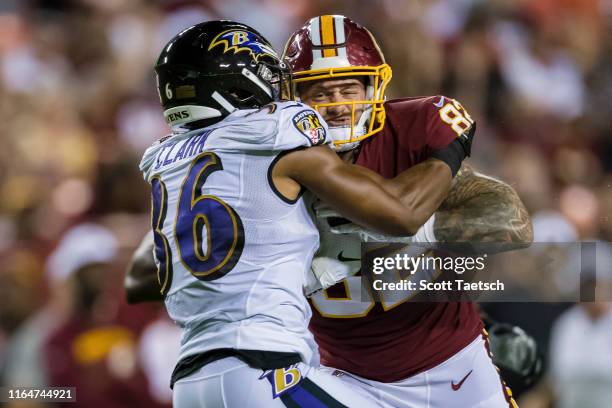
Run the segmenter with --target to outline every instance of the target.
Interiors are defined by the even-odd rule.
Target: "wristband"
[[[462,148],[457,140],[453,142],[445,148],[438,150],[434,151],[431,157],[435,158],[444,162],[450,167],[451,171],[453,177],[455,177],[461,166],[462,162],[466,156]]]
[[[455,177],[461,166],[463,160],[471,155],[471,147],[476,128],[475,122],[468,130],[447,146],[441,149],[433,151],[431,157],[435,158],[444,162],[449,166],[453,177]]]

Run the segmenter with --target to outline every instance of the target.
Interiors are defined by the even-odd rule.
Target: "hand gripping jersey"
[[[386,298],[384,292],[379,302],[362,298],[360,276],[354,276],[312,297],[313,316],[310,327],[319,346],[322,364],[347,371],[369,379],[385,382],[399,381],[436,366],[454,355],[481,334],[482,324],[474,305],[469,303],[426,303],[408,302],[397,293]],[[472,124],[471,118],[457,101],[440,96],[390,100],[385,103],[386,119],[381,133],[361,143],[356,162],[388,178],[393,177],[404,170],[427,159],[434,149],[444,147]],[[330,234],[321,229],[321,255],[330,256],[349,263],[355,270],[360,267],[359,239]]]
[[[286,150],[328,143],[326,125],[312,109],[295,101],[269,104],[258,110],[238,110],[213,126],[172,136],[153,145],[145,152],[140,167],[152,187],[152,225],[155,237],[155,256],[158,266],[160,283],[169,315],[183,330],[179,359],[217,349],[257,350],[298,353],[304,362],[310,362],[315,347],[307,327],[311,314],[302,289],[312,257],[318,246],[318,233],[301,199],[291,202],[279,196],[271,183],[271,169],[274,162]]]

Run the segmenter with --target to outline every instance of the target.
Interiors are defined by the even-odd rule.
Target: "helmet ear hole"
[[[173,70],[174,75],[178,81],[184,81],[190,79],[196,78],[197,77],[197,73],[186,68],[183,68],[179,67]]]
[[[234,88],[229,88],[228,93],[238,101],[241,103],[247,102],[249,98],[250,98],[254,97],[252,93],[246,90],[234,87]]]

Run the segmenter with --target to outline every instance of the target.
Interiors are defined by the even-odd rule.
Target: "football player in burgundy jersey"
[[[473,303],[423,303],[399,301],[392,303],[361,301],[359,278],[354,277],[312,297],[313,315],[310,326],[320,348],[322,363],[370,389],[383,406],[402,407],[476,407],[516,406],[509,389],[500,383],[500,378],[489,357],[488,346],[477,306]],[[297,94],[301,101],[315,107],[328,123],[338,152],[347,160],[371,169],[385,177],[390,177],[427,159],[434,150],[463,134],[475,131],[474,121],[459,101],[443,96],[413,97],[385,100],[385,90],[391,78],[391,70],[374,38],[368,30],[343,16],[327,15],[313,18],[291,36],[285,48],[284,57],[292,68]],[[449,195],[428,227],[438,241],[490,241],[525,244],[533,240],[530,219],[522,203],[512,188],[503,182],[481,175],[464,165],[459,172]],[[346,252],[340,252],[338,259],[348,259]]]

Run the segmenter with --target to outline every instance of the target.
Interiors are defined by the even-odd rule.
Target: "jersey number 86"
[[[184,268],[198,279],[208,281],[217,279],[225,275],[236,265],[244,246],[244,229],[240,218],[233,208],[216,196],[202,193],[202,188],[210,174],[224,169],[220,159],[215,153],[204,152],[194,159],[182,184],[174,222],[174,237],[178,251],[177,255]],[[161,293],[166,294],[172,282],[172,251],[167,237],[162,231],[167,211],[167,189],[162,180],[157,176],[151,180],[152,192],[152,224],[155,246],[155,256],[158,262],[158,280],[161,286]]]

